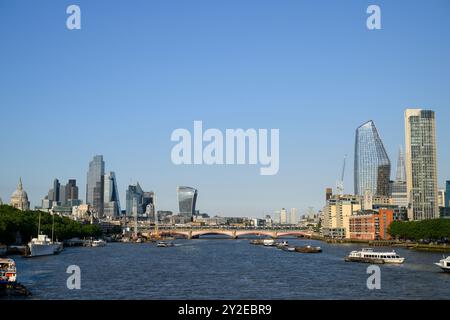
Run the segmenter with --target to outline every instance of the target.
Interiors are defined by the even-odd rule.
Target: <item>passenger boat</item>
[[[374,252],[373,249],[363,249],[360,251],[352,251],[349,255],[344,261],[351,262],[369,263],[378,264],[404,264],[405,258],[400,257],[395,251],[389,252]]]
[[[171,242],[160,241],[157,243],[157,247],[174,247],[174,244]]]
[[[297,247],[295,247],[295,251],[301,253],[321,253],[322,251],[323,250],[319,247],[315,247],[308,245],[307,246]]]
[[[447,257],[447,258],[440,260],[440,262],[434,264],[441,268],[444,272],[450,272],[450,256]]]
[[[14,260],[12,259],[1,259],[0,257],[0,284],[12,284],[16,283],[17,279],[16,272],[16,265]]]
[[[92,247],[102,247],[106,246],[106,242],[104,240],[98,239],[100,240],[96,240],[92,241]]]

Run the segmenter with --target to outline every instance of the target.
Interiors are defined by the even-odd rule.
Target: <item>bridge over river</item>
[[[231,229],[216,227],[218,228],[160,228],[158,232],[160,236],[181,236],[190,239],[198,238],[207,235],[223,235],[234,239],[243,238],[251,236],[265,237],[275,239],[286,237],[300,237],[311,238],[314,232],[297,229]]]

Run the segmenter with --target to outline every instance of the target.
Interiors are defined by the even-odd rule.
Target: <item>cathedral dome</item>
[[[29,210],[29,205],[28,196],[26,192],[23,188],[22,180],[20,179],[18,187],[19,188],[15,191],[14,191],[11,197],[11,205],[16,208],[20,210]]]

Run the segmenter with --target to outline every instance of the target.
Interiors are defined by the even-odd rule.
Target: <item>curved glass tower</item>
[[[382,196],[389,196],[389,189],[391,168],[391,164],[388,156],[377,130],[373,121],[369,121],[356,129],[355,156],[355,166],[354,170],[355,188],[355,194],[361,196],[365,196],[366,192],[369,192],[373,195]]]
[[[189,187],[182,186],[178,187],[177,186],[177,190],[179,205],[179,212],[181,216],[190,217],[192,217],[195,213],[196,202],[197,196],[197,190],[193,188]]]

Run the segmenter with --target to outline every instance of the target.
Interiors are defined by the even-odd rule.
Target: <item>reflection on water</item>
[[[157,248],[155,244],[130,244],[112,243],[100,248],[68,248],[58,256],[42,257],[34,259],[16,258],[20,282],[32,291],[34,299],[450,299],[450,274],[444,274],[433,264],[442,258],[442,254],[410,251],[403,249],[395,249],[408,260],[401,266],[381,265],[382,290],[369,291],[366,286],[368,265],[343,262],[343,258],[351,251],[362,247],[355,245],[331,245],[313,241],[289,240],[292,245],[319,245],[325,251],[321,254],[310,254],[291,253],[276,249],[250,245],[247,240],[208,239],[204,240],[175,240],[177,246],[170,248]],[[67,275],[66,270],[69,265],[78,265],[81,269],[81,290],[68,290],[66,286]],[[379,247],[376,251],[389,249]]]

